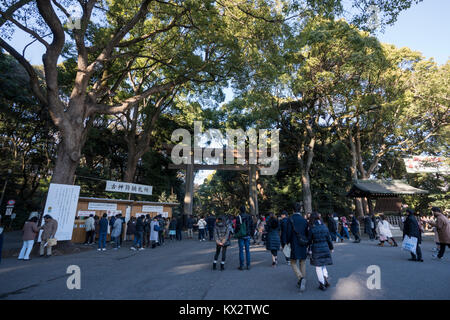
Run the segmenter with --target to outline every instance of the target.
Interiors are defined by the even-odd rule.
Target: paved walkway
[[[124,247],[119,250],[109,250],[103,253],[92,250],[71,255],[37,258],[27,262],[19,261],[14,258],[5,258],[0,266],[0,299],[206,299],[223,299],[228,300],[255,299],[259,300],[292,299],[450,299],[450,251],[442,261],[431,260],[432,241],[428,240],[422,245],[425,262],[421,263],[408,261],[409,255],[398,247],[377,247],[375,242],[364,240],[358,244],[348,242],[336,244],[333,256],[334,264],[328,268],[332,285],[326,293],[317,289],[318,284],[315,271],[307,261],[307,292],[299,293],[296,288],[296,280],[291,267],[286,265],[281,252],[278,253],[280,262],[277,268],[272,268],[270,253],[261,246],[252,246],[252,270],[238,271],[238,255],[237,242],[233,241],[228,253],[226,268],[224,272],[212,271],[212,260],[215,249],[214,242],[200,242],[196,240],[183,240],[182,242],[168,241],[164,246],[135,252]],[[66,272],[69,265],[78,265],[81,270],[81,290],[68,290],[66,283],[69,276]],[[381,289],[369,290],[366,285],[369,275],[366,269],[371,265],[378,265],[381,271]]]

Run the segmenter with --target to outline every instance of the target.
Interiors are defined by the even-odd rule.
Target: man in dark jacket
[[[214,231],[216,219],[211,213],[206,220],[207,224],[207,227],[209,236],[209,240],[212,241],[214,240]]]
[[[405,236],[413,237],[417,238],[417,243],[416,252],[415,254],[411,252],[411,256],[410,261],[416,261],[423,262],[422,256],[421,249],[419,245],[420,244],[422,239],[420,229],[416,218],[414,215],[414,211],[410,209],[407,209],[406,211],[408,215],[404,223],[403,232],[403,240]]]
[[[280,227],[281,233],[280,238],[282,250],[284,249],[284,248],[287,243],[287,237],[288,219],[288,215],[287,211],[283,210],[281,214]],[[285,257],[287,265],[290,265],[290,257]]]
[[[246,262],[247,270],[251,269],[250,268],[250,247],[251,231],[253,228],[253,224],[252,219],[249,215],[245,213],[245,207],[241,206],[239,215],[236,220],[236,224],[235,233],[236,234],[240,231],[241,225],[245,225],[246,230],[245,235],[238,237],[239,251],[239,257],[240,263],[239,270],[244,270],[244,248],[245,246],[246,258]]]
[[[181,216],[179,216],[176,221],[176,239],[177,241],[181,241],[182,239],[182,233],[183,221],[183,217]]]
[[[139,216],[136,223],[136,229],[135,233],[134,242],[133,246],[129,249],[133,250],[137,250],[136,247],[138,247],[140,251],[145,249],[142,246],[142,240],[144,231],[144,227],[143,216]]]
[[[193,235],[194,219],[191,217],[193,216],[189,216],[186,223],[187,231],[187,237],[193,239]]]
[[[112,231],[113,228],[115,223],[116,217],[114,215],[110,218],[109,222],[110,230]],[[111,236],[110,239],[113,244],[114,241],[114,237]]]
[[[342,239],[342,237],[338,232],[337,227],[337,223],[335,219],[334,218],[334,214],[330,214],[328,215],[327,224],[328,228],[332,241],[337,241],[337,237],[340,237],[338,238]]]
[[[350,215],[351,221],[351,231],[355,239],[354,243],[358,243],[361,241],[360,238],[360,224],[357,218],[352,214]]]
[[[294,206],[294,213],[290,218],[288,222],[287,229],[286,242],[290,244],[291,250],[290,260],[292,268],[298,280],[297,283],[297,287],[301,290],[299,291],[304,291],[306,287],[306,269],[307,247],[307,243],[301,243],[300,240],[301,239],[308,241],[308,223],[306,219],[301,215],[301,204],[297,202]]]
[[[99,222],[99,230],[98,251],[106,251],[106,241],[108,229],[108,222],[107,215],[105,212]]]
[[[372,242],[373,241],[375,237],[373,231],[373,227],[372,229],[373,222],[371,218],[371,216],[367,215],[364,219],[364,226],[365,234],[366,232],[369,236],[369,238]]]

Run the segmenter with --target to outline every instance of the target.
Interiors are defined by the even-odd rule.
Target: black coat
[[[370,217],[368,216],[366,216],[364,220],[364,227],[365,233],[369,234],[372,230],[371,225],[372,221]]]
[[[298,214],[293,214],[289,220],[288,219],[286,238],[291,247],[291,254],[290,259],[299,260],[305,260],[307,257],[307,246],[301,246],[294,231],[294,228],[304,239],[308,239],[308,235],[309,233],[308,228],[308,224],[305,218]],[[291,218],[293,222],[292,225]]]
[[[330,233],[336,233],[337,231],[337,224],[335,220],[333,219],[335,218],[329,217],[328,220],[328,229]]]
[[[213,216],[209,216],[206,220],[207,224],[207,228],[210,230],[213,230],[215,226],[215,224],[216,218]]]
[[[315,222],[317,223],[311,227],[309,234],[309,240],[311,247],[312,254],[311,259],[311,265],[318,266],[322,266],[329,265],[333,264],[331,256],[330,250],[333,250],[333,245],[331,239],[330,234],[326,226],[322,223]]]
[[[188,218],[187,221],[187,228],[189,229],[193,228],[194,223],[195,223],[193,218]]]
[[[410,214],[406,219],[404,223],[403,230],[403,238],[407,235],[410,237],[415,237],[418,239],[418,243],[420,244],[422,239],[420,229],[417,221],[414,215]]]
[[[241,214],[238,216],[236,218],[236,222],[235,233],[239,231],[241,223],[239,217],[240,216],[241,216],[242,220],[242,223],[245,223],[246,225],[247,236],[252,236],[253,225],[253,222],[251,217],[250,216],[250,215],[243,213],[245,214]]]
[[[280,236],[281,245],[284,247],[286,245],[287,241],[287,233],[288,223],[289,219],[286,217],[287,218],[283,218],[280,222],[281,238]]]
[[[351,232],[354,234],[359,234],[360,229],[360,225],[358,220],[354,215],[351,222]]]
[[[267,234],[266,239],[266,249],[269,250],[279,250],[280,248],[279,224],[276,218],[271,218],[266,225],[266,230]]]
[[[137,219],[136,226],[136,227],[135,231],[138,232],[143,232],[144,230],[144,223],[142,219]]]

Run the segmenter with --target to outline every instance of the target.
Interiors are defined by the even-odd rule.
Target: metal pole
[[[0,200],[0,207],[1,209],[1,205],[2,205],[5,192],[8,180],[7,181],[8,177],[7,176],[7,179],[5,181],[2,193]]]

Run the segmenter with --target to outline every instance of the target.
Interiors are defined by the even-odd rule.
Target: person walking
[[[120,248],[120,237],[122,230],[122,220],[119,214],[114,217],[117,219],[115,219],[113,227],[111,233],[111,237],[114,239],[115,247],[114,249],[117,250]]]
[[[48,245],[48,240],[50,239],[54,239],[55,235],[57,231],[58,225],[57,221],[54,219],[49,215],[45,215],[44,218],[45,224],[38,229],[43,230],[43,231],[41,235],[40,254],[41,258],[42,257],[44,256],[45,246],[47,249],[47,253],[46,257],[50,257],[52,254],[52,246]]]
[[[250,248],[250,244],[252,225],[252,219],[245,211],[245,206],[240,206],[240,212],[236,220],[235,236],[236,236],[238,240],[239,250],[239,260],[240,264],[238,268],[240,271],[244,270],[244,247],[245,249],[245,257],[246,267],[249,271],[251,266]]]
[[[102,217],[99,221],[99,230],[98,251],[106,251],[106,243],[108,228],[108,224],[107,213],[104,213]]]
[[[93,243],[95,239],[95,224],[94,215],[92,214],[86,219],[85,223],[86,229],[86,234],[85,245],[88,245]]]
[[[355,238],[354,243],[360,243],[361,239],[360,238],[360,224],[357,218],[352,214],[350,215],[351,223],[351,231],[354,237]]]
[[[151,222],[150,227],[150,240],[152,249],[156,248],[156,247],[160,240],[160,234],[161,228],[160,221],[157,220],[159,219],[155,216]]]
[[[207,224],[203,217],[200,217],[199,221],[197,223],[199,231],[199,237],[200,241],[206,241],[205,236],[205,231]]]
[[[38,219],[37,217],[32,217],[31,219],[26,222],[23,228],[23,245],[19,254],[18,259],[19,260],[23,260],[27,261],[30,260],[29,256],[33,248],[35,238],[36,238],[39,232],[39,229],[37,225]]]
[[[287,237],[288,219],[288,215],[287,211],[283,210],[281,214],[280,227],[280,239],[282,251],[284,249],[287,244]],[[290,265],[290,257],[286,256],[285,255],[286,264],[289,265]]]
[[[411,257],[411,258],[407,260],[412,261],[416,261],[423,262],[421,249],[420,246],[422,239],[420,230],[416,217],[414,216],[414,212],[413,210],[408,208],[406,211],[408,215],[404,222],[403,231],[403,238],[404,240],[405,236],[413,237],[417,238],[417,244],[416,251],[415,253],[411,252],[410,251]]]
[[[222,217],[218,217],[218,218],[214,225],[215,225],[213,232],[216,243],[216,252],[214,256],[213,266],[213,270],[217,270],[217,263],[219,256],[220,252],[222,252],[222,257],[220,266],[220,270],[223,271],[225,264],[227,247],[230,245],[230,238],[231,234],[229,225],[224,220]]]
[[[187,219],[186,225],[187,227],[187,236],[189,239],[193,239],[193,234],[194,220],[191,215]]]
[[[377,225],[377,233],[379,234],[379,238],[380,244],[379,242],[378,246],[384,246],[384,242],[387,241],[390,243],[390,241],[394,242],[390,245],[397,247],[398,246],[395,240],[392,235],[390,223],[387,221],[385,216],[381,214],[381,220]]]
[[[144,222],[143,242],[143,247],[147,247],[147,249],[150,245],[150,241],[151,223],[151,218],[149,214],[147,214],[143,222]]]
[[[337,229],[337,223],[333,216],[333,214],[329,214],[328,217],[327,226],[331,236],[332,240],[336,242],[338,238],[342,240],[342,236],[339,233]]]
[[[378,237],[376,230],[378,225],[379,219],[372,214],[371,217],[372,224],[371,222],[372,233],[374,238],[374,240],[379,238]]]
[[[293,214],[288,220],[286,240],[291,249],[290,260],[290,264],[297,278],[297,287],[303,292],[306,288],[306,260],[307,256],[308,234],[309,234],[307,221],[301,214],[301,205],[298,201],[294,206]]]
[[[135,251],[138,250],[144,250],[144,248],[142,246],[142,240],[143,236],[144,228],[143,216],[139,216],[136,222],[136,228],[134,241],[133,245],[130,249]]]
[[[343,239],[344,237],[347,238],[348,241],[350,238],[348,230],[348,226],[346,217],[344,216],[342,217],[341,218],[341,237],[342,235],[341,242],[345,241]]]
[[[280,230],[278,219],[272,214],[274,213],[270,213],[268,221],[266,225],[266,249],[270,251],[272,255],[272,267],[276,267],[278,263],[277,256],[281,241],[280,242],[279,228]]]
[[[432,213],[436,219],[435,222],[430,220],[428,223],[432,226],[435,227],[438,235],[439,246],[440,248],[438,254],[433,254],[432,257],[438,259],[442,259],[445,253],[446,247],[450,247],[450,223],[449,219],[442,214],[441,210],[437,207],[432,207]]]
[[[312,225],[308,237],[312,252],[310,261],[311,265],[316,266],[316,272],[319,282],[319,289],[324,291],[330,286],[328,273],[326,266],[333,264],[331,254],[333,251],[333,244],[328,229],[324,225],[318,213],[314,212],[311,216],[311,221]]]
[[[368,234],[370,240],[373,241],[375,237],[372,229],[373,222],[369,214],[364,217],[364,230],[366,234]]]

